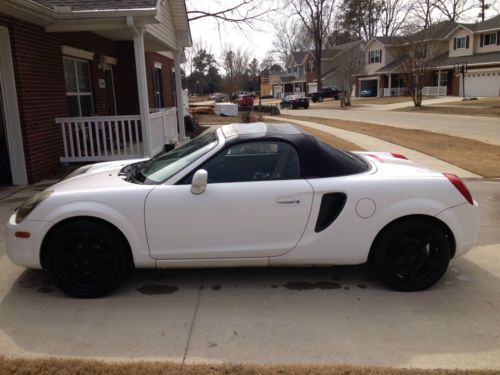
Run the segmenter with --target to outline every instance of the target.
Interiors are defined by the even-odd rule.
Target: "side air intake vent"
[[[332,224],[336,219],[344,208],[346,201],[347,196],[343,193],[329,193],[323,195],[320,209],[315,229],[316,232],[321,232]]]

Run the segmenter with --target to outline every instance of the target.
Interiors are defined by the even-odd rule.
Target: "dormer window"
[[[376,63],[381,63],[382,61],[382,50],[380,49],[376,49],[378,50],[370,50],[369,53],[369,64]]]
[[[480,45],[481,47],[486,46],[495,45],[500,43],[497,42],[499,42],[498,38],[499,38],[498,34],[495,32],[493,33],[481,34]]]
[[[466,36],[462,37],[454,38],[454,50],[459,49],[468,49],[469,47],[469,36]]]

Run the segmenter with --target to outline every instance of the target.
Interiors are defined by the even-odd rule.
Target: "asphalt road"
[[[390,111],[377,111],[366,109],[351,109],[347,110],[331,109],[320,109],[298,110],[284,109],[281,114],[298,116],[317,117],[365,122],[411,129],[418,129],[473,139],[492,144],[500,145],[499,119],[492,117],[471,116],[406,112]]]
[[[478,246],[465,256],[454,260],[443,280],[431,290],[418,293],[399,293],[386,290],[364,267],[148,271],[139,271],[111,297],[95,300],[79,300],[68,298],[55,289],[43,272],[23,269],[12,265],[4,254],[3,239],[0,243],[0,354],[32,356],[62,356],[116,359],[148,359],[193,362],[230,362],[335,364],[340,363],[390,366],[440,368],[500,368],[500,208],[500,182],[470,181],[469,186],[482,207],[481,230]],[[0,219],[5,221],[9,213],[31,189],[0,200]]]

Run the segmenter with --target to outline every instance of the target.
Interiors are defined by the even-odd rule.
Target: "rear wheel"
[[[112,226],[89,220],[78,220],[59,227],[50,237],[47,244],[46,261],[47,270],[56,285],[64,292],[74,297],[81,298],[95,298],[104,296],[116,288],[119,283],[133,266],[128,246],[122,235]]]
[[[387,228],[379,237],[374,245],[372,257],[372,261],[377,273],[389,288],[400,291],[419,291],[427,289],[439,281],[446,271],[449,263],[451,250],[449,241],[439,226],[427,220],[417,218],[401,221]]]

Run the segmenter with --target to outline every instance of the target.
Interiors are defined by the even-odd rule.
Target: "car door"
[[[295,247],[302,235],[307,224],[312,204],[313,192],[311,185],[301,176],[299,155],[292,145],[281,141],[267,141],[263,142],[246,142],[227,147],[200,168],[208,171],[208,183],[204,192],[196,196],[190,192],[192,175],[187,176],[175,185],[160,185],[151,192],[146,201],[145,213],[146,217],[146,227],[151,255],[157,259],[201,259],[266,257],[282,255]]]

